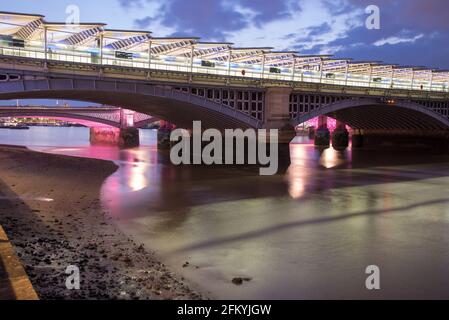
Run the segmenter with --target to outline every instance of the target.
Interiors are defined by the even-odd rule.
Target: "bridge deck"
[[[195,75],[204,75],[222,78],[224,83],[227,79],[243,79],[263,81],[270,80],[278,81],[287,85],[293,83],[328,84],[348,87],[382,89],[398,89],[410,91],[414,91],[449,92],[449,82],[412,81],[407,79],[398,80],[394,81],[392,77],[386,77],[379,81],[375,78],[364,76],[347,74],[343,72],[332,73],[328,72],[313,71],[293,72],[293,70],[286,69],[279,73],[263,72],[260,66],[256,67],[246,66],[234,66],[230,68],[224,65],[217,65],[212,68],[194,64],[192,67],[188,61],[170,61],[158,60],[151,62],[147,59],[139,58],[135,58],[131,60],[125,60],[109,56],[105,56],[101,63],[91,56],[89,52],[59,51],[53,52],[45,58],[45,54],[43,49],[38,47],[16,48],[0,47],[0,56],[9,57],[18,57],[27,58],[40,61],[68,62],[81,66],[85,65],[111,67],[123,67],[128,69],[145,70],[148,72],[156,71],[184,73]]]
[[[202,42],[198,37],[170,38],[153,37],[150,31],[116,30],[109,29],[102,23],[84,25],[80,24],[48,23],[44,16],[6,12],[0,12],[0,55],[50,61],[58,61],[97,66],[121,67],[151,71],[183,72],[192,75],[213,75],[224,79],[243,78],[257,80],[273,80],[290,83],[297,83],[301,82],[338,85],[349,87],[356,87],[449,92],[449,71],[409,66],[400,66],[372,61],[353,61],[349,59],[336,58],[331,55],[301,55],[293,51],[276,51],[269,47],[251,47],[247,48],[235,47],[232,43],[216,42]]]

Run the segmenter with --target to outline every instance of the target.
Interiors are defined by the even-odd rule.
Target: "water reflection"
[[[84,146],[89,146],[89,129],[81,127],[72,127],[68,128],[62,127],[30,127],[30,130],[16,130],[0,129],[0,140],[2,144],[17,145],[33,147],[42,146],[48,147],[49,146],[62,146],[66,147],[77,146],[75,147]]]
[[[332,149],[328,149],[324,150],[321,155],[319,163],[324,167],[327,169],[333,168],[345,162],[341,154]]]
[[[294,169],[298,167],[291,166],[288,171],[287,174],[287,180],[289,183],[289,192],[290,196],[294,199],[298,199],[302,197],[305,193],[305,182],[306,177],[303,173],[304,171],[300,169],[300,170],[296,169]]]
[[[123,231],[154,250],[170,267],[218,298],[231,299],[372,298],[372,294],[364,289],[366,265],[376,264],[381,267],[384,286],[375,298],[449,298],[449,279],[446,275],[449,267],[449,234],[446,229],[449,224],[447,189],[449,181],[449,158],[416,153],[365,151],[338,152],[331,149],[322,150],[315,148],[306,138],[298,138],[292,146],[292,165],[284,176],[260,177],[256,168],[192,167],[174,167],[167,163],[168,154],[157,151],[154,144],[131,150],[125,150],[83,147],[67,148],[46,148],[50,152],[115,160],[121,169],[106,180],[102,190],[102,202]],[[238,288],[230,282],[235,276],[252,277],[252,281]],[[155,143],[154,133],[146,131],[147,138]],[[181,268],[185,261],[189,261],[191,267]]]
[[[302,197],[305,193],[305,186],[308,172],[307,168],[307,164],[310,160],[310,150],[308,153],[308,149],[313,148],[312,144],[308,144],[295,141],[295,144],[290,145],[291,159],[292,164],[287,171],[286,180],[289,185],[289,192],[290,196],[294,199],[298,199]]]
[[[143,149],[124,150],[120,151],[119,160],[115,162],[118,163],[124,172],[119,176],[122,180],[117,182],[111,181],[114,186],[110,191],[116,190],[120,190],[120,192],[125,192],[129,191],[133,192],[142,190],[151,182],[146,172],[148,171],[148,167],[156,165],[158,161],[157,152],[155,148],[141,148]],[[119,189],[115,188],[119,185]]]

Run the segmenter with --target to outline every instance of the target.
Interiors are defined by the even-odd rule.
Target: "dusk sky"
[[[251,0],[100,0],[41,0],[37,1],[21,0],[0,0],[0,10],[31,13],[39,13],[47,16],[48,21],[66,21],[66,6],[73,4],[78,5],[81,13],[81,20],[87,22],[106,22],[113,28],[143,29],[152,31],[155,36],[185,35],[201,37],[205,40],[234,42],[237,46],[270,46],[280,50],[289,49],[305,54],[332,53],[339,57],[350,58],[357,60],[379,60],[391,63],[449,69],[449,1],[445,0],[376,0],[285,0],[273,1]],[[365,26],[365,21],[369,15],[364,11],[369,4],[374,4],[380,7],[381,25],[380,30],[368,30]]]

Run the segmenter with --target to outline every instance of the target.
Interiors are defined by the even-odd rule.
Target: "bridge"
[[[366,135],[372,132],[424,132],[439,133],[448,131],[449,89],[449,71],[368,61],[356,61],[325,55],[303,55],[289,51],[277,51],[272,48],[239,48],[230,43],[203,42],[197,37],[167,38],[154,37],[150,31],[111,30],[103,23],[85,23],[74,25],[47,22],[42,15],[0,12],[0,99],[25,99],[48,98],[77,100],[119,106],[164,120],[184,128],[191,128],[193,120],[201,120],[204,128],[273,128],[281,130],[281,142],[288,143],[294,137],[294,127],[314,117],[320,117],[320,129],[326,129],[325,117],[330,116]]]
[[[126,133],[130,134],[133,130],[144,127],[151,123],[158,121],[158,119],[148,115],[121,108],[113,107],[36,107],[24,106],[18,107],[4,106],[0,108],[0,118],[40,118],[60,120],[83,125],[90,128],[91,142],[95,144],[116,144],[125,146],[133,146],[138,143],[137,136],[132,139],[133,143],[123,140],[122,136]]]
[[[0,118],[7,118],[11,117],[18,118],[42,118],[60,120],[66,121],[83,125],[87,127],[93,127],[104,126],[118,128],[134,127],[139,128],[143,127],[158,120],[159,119],[147,115],[116,107],[38,107],[24,106],[18,107],[0,106]]]

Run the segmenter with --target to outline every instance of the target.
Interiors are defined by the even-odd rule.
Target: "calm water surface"
[[[191,167],[174,167],[168,163],[168,154],[156,150],[156,131],[141,131],[142,147],[124,151],[113,148],[89,147],[88,130],[83,128],[33,128],[28,131],[0,130],[0,143],[27,145],[39,151],[114,160],[120,165],[120,170],[105,181],[102,191],[102,201],[123,231],[155,251],[166,264],[215,298],[248,299],[279,299],[342,298],[346,299],[407,298],[449,298],[449,158],[414,152],[391,152],[370,150],[338,153],[331,148],[321,152],[299,137],[292,147],[292,166],[284,173],[271,177],[260,177],[255,168]],[[381,268],[381,291],[372,292],[365,289],[365,267],[375,264]],[[240,286],[231,284],[233,277],[247,277],[253,279]],[[187,268],[182,267],[185,262],[190,262]]]

